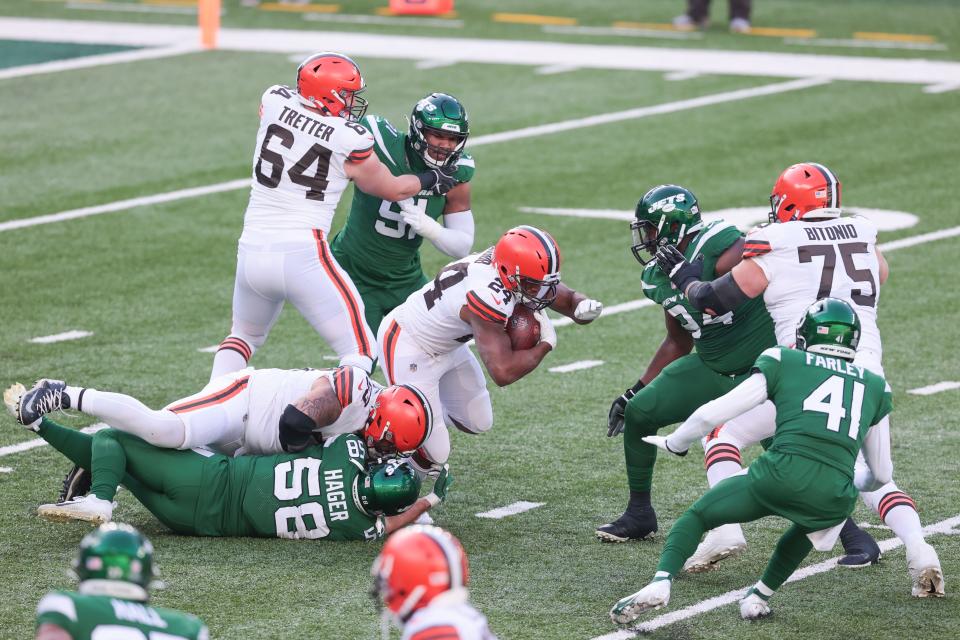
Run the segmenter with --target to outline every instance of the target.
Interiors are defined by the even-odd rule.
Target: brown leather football
[[[513,314],[508,321],[506,330],[511,342],[512,349],[516,351],[530,349],[540,341],[540,326],[534,315],[534,312],[525,306],[517,304],[514,309]]]

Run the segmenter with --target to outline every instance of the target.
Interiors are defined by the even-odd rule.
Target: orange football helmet
[[[381,391],[368,416],[364,429],[364,439],[371,454],[375,457],[379,457],[410,454],[419,448],[431,433],[433,417],[429,402],[422,392],[412,385],[403,384],[391,386]]]
[[[302,103],[320,110],[324,115],[341,117],[351,121],[357,121],[362,118],[367,108],[367,102],[357,94],[365,89],[365,84],[359,69],[355,62],[348,57],[336,53],[324,52],[311,55],[300,64],[297,74],[297,93]]]
[[[504,287],[516,295],[521,303],[534,310],[543,309],[553,302],[557,294],[557,286],[560,281],[560,270],[561,258],[558,246],[552,237],[546,232],[531,226],[518,226],[507,231],[494,246],[492,261]]]
[[[816,163],[800,163],[788,167],[779,177],[770,196],[771,210],[769,216],[771,222],[785,222],[802,219],[815,212],[815,218],[832,218],[840,216],[841,183],[832,171],[824,165]]]
[[[371,570],[374,580],[374,594],[398,620],[405,621],[413,612],[426,606],[437,596],[448,591],[465,589],[469,578],[468,561],[462,546],[455,536],[438,527],[426,525],[413,525],[401,529],[388,538],[381,552],[374,562]]]

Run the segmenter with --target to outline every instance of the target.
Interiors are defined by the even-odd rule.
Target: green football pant
[[[202,487],[203,469],[208,459],[196,452],[158,448],[133,435],[106,428],[91,435],[62,426],[44,417],[39,434],[74,463],[92,472],[91,493],[102,499],[113,500],[119,483],[124,485],[155,517],[177,533],[195,534],[195,514]]]
[[[789,519],[793,524],[781,538],[762,578],[763,583],[772,589],[778,589],[800,564],[813,546],[806,534],[840,524],[852,512],[857,497],[848,477],[835,469],[806,458],[781,453],[766,453],[754,463],[746,474],[734,476],[719,483],[700,498],[679,518],[671,529],[660,559],[658,570],[675,576],[695,550],[705,532],[724,524],[748,522],[774,514]]]
[[[642,437],[656,434],[663,427],[684,421],[700,406],[725,394],[746,378],[748,374],[733,377],[717,373],[705,365],[697,354],[689,354],[678,359],[666,366],[652,382],[640,390],[627,404],[624,416],[624,449],[629,486],[632,491],[650,491],[658,448],[642,441]]]

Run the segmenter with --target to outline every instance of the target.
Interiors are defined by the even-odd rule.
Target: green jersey
[[[695,309],[682,293],[678,291],[655,262],[651,261],[645,268],[641,276],[643,292],[651,300],[662,306],[693,337],[698,355],[709,368],[721,374],[732,375],[747,372],[762,350],[777,344],[773,323],[761,297],[748,300],[732,311],[720,316],[713,316]],[[703,281],[709,281],[715,278],[716,263],[720,256],[743,235],[736,227],[719,219],[705,225],[689,243],[683,253],[689,262],[703,256]]]
[[[88,595],[67,591],[54,591],[47,594],[38,604],[36,626],[48,623],[53,624],[67,632],[73,640],[208,640],[207,628],[200,619],[195,616],[170,609],[151,606],[146,603],[102,595]]]
[[[423,241],[402,219],[399,205],[355,189],[349,216],[345,225],[333,240],[331,247],[335,256],[357,285],[388,289],[399,287],[419,288],[425,281],[420,262],[419,249]],[[407,135],[399,132],[386,120],[377,116],[367,115],[362,122],[373,134],[375,141],[374,150],[393,175],[420,173],[428,169],[424,162],[407,144]],[[421,195],[414,197],[414,204],[434,220],[440,219],[446,205],[446,197]],[[469,154],[463,153],[458,162],[455,177],[460,182],[469,182],[474,175],[475,163]]]
[[[360,507],[356,484],[363,481],[366,453],[362,440],[352,433],[329,438],[323,445],[312,446],[298,453],[228,458],[224,456],[221,464],[212,465],[204,480],[205,491],[201,494],[196,514],[199,535],[275,537],[295,539],[374,540],[384,536],[384,518],[367,513]]]
[[[769,396],[777,407],[776,431],[769,451],[802,456],[830,466],[842,472],[852,480],[855,460],[869,428],[878,422],[892,410],[892,393],[884,378],[844,359],[782,347],[765,350],[757,360],[755,368],[765,376]]]

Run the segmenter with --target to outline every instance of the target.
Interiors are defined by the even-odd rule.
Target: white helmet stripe
[[[453,589],[465,587],[461,560],[459,550],[453,542],[439,532],[424,528],[423,533],[429,537],[438,545],[445,556],[449,568],[450,580],[449,588]]]
[[[827,181],[829,188],[829,197],[828,208],[839,208],[838,178],[824,165],[817,163],[809,163],[814,167],[822,174]]]

